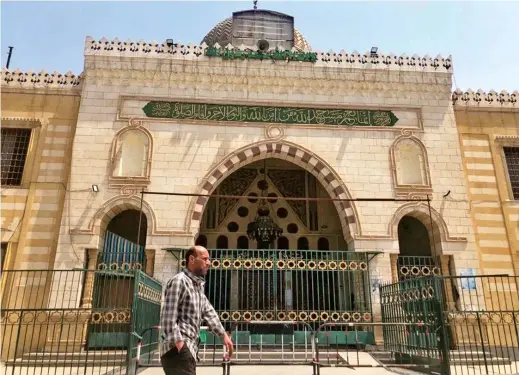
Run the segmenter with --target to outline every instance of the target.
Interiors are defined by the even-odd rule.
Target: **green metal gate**
[[[122,373],[134,361],[138,336],[145,328],[158,325],[160,320],[160,305],[163,286],[140,270],[116,271],[93,271],[77,270],[5,270],[2,275],[1,348],[1,357],[7,375],[23,373],[29,375],[50,372],[54,373],[79,374]],[[91,307],[90,288],[92,279],[103,284],[98,284],[98,290],[109,296],[118,296],[122,301],[131,300],[132,304],[126,309],[119,304],[115,309]],[[117,348],[98,350],[85,343],[85,337],[93,331],[100,336],[118,337]],[[158,332],[151,332],[145,339],[145,345],[143,352],[157,350]],[[126,282],[124,289],[120,288],[122,279]],[[112,329],[118,325],[117,330]]]
[[[303,328],[309,326],[314,329],[324,322],[372,322],[371,294],[369,288],[369,262],[373,254],[342,251],[300,250],[286,250],[272,249],[268,250],[218,249],[209,251],[211,258],[211,268],[206,278],[205,292],[227,330],[232,330],[235,342],[262,345],[301,345],[310,342],[310,331]],[[247,321],[286,321],[301,323],[293,333],[290,329],[285,333],[271,334],[257,330]],[[321,334],[328,342],[341,345],[355,343],[355,336],[347,334],[342,331],[333,328]],[[374,343],[373,332],[361,332],[356,338],[365,344]],[[184,253],[183,249],[168,249],[182,260]],[[208,338],[208,344],[219,344],[218,339]]]
[[[437,369],[443,374],[448,374],[448,356],[449,352],[446,328],[443,322],[442,286],[439,278],[433,277],[422,277],[409,279],[399,282],[381,286],[380,290],[382,323],[412,323],[412,326],[383,326],[384,349],[393,353],[397,361],[404,363],[418,363],[426,366],[430,369]]]
[[[94,286],[92,302],[92,307],[94,311],[93,319],[89,327],[87,346],[91,349],[116,348],[127,348],[127,334],[130,328],[130,312],[133,303],[135,271],[144,268],[144,248],[110,232],[107,232],[103,251],[99,254],[96,274],[94,280]]]

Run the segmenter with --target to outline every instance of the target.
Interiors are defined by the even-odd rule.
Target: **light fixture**
[[[372,57],[377,56],[378,49],[379,48],[374,46],[372,47],[370,52]]]
[[[170,47],[174,45],[174,43],[173,39],[167,39],[166,42],[167,46]]]
[[[92,186],[92,191],[96,193],[99,192],[99,188],[98,185],[94,184]]]

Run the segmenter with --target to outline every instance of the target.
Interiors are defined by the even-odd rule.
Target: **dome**
[[[216,25],[202,40],[201,44],[205,42],[208,46],[212,46],[216,43],[223,47],[224,47],[231,43],[232,37],[232,30],[233,18],[229,17]],[[301,33],[296,29],[294,29],[294,45],[297,49],[311,51],[311,47]]]

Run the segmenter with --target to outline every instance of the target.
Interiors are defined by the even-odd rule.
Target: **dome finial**
[[[253,0],[253,9],[256,10],[257,10],[257,6],[258,0]]]

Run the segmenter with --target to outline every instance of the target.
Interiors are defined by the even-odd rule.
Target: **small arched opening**
[[[441,272],[435,256],[436,255],[432,245],[434,242],[430,235],[433,232],[419,219],[410,215],[405,215],[400,220],[398,224],[398,230],[399,254],[397,263],[398,271],[398,278],[402,280],[416,277],[429,276],[435,274],[439,275]]]
[[[98,273],[94,275],[94,287],[92,299],[92,310],[103,311],[105,316],[100,316],[100,322],[89,325],[88,340],[88,349],[119,348],[127,347],[127,333],[130,328],[129,315],[112,313],[115,311],[131,311],[132,307],[134,291],[134,274],[132,270],[145,269],[145,255],[144,251],[148,224],[146,215],[135,209],[126,209],[115,216],[109,221],[104,234],[104,245],[98,257],[98,270],[110,272]]]

